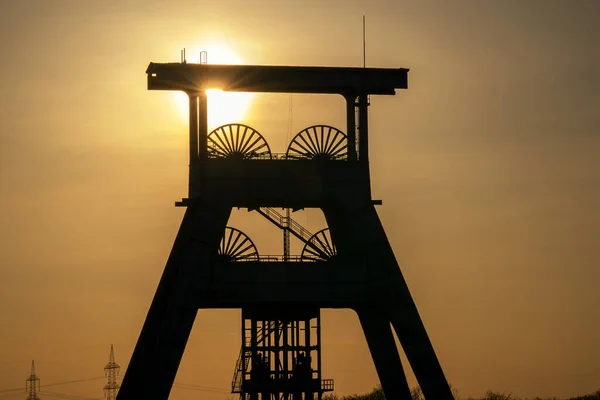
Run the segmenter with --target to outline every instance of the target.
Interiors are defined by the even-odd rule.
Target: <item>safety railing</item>
[[[301,157],[296,155],[290,156],[286,153],[271,153],[253,154],[252,153],[244,155],[244,159],[259,160],[286,160],[288,161],[305,160],[313,158],[310,154],[305,157]],[[209,158],[226,158],[219,152],[217,148],[209,145],[207,154]],[[345,156],[335,156],[331,157],[328,161],[347,161],[347,157]]]
[[[289,226],[291,230],[291,232],[301,240],[307,243],[313,235],[312,233],[311,233],[294,220],[290,218],[289,219]]]
[[[233,260],[231,261],[236,262],[307,262],[312,261],[311,259],[297,255],[288,256],[287,258],[282,255],[259,255],[261,256],[255,257],[242,258]]]
[[[284,223],[284,216],[282,215],[272,208],[268,207],[261,207],[257,209],[257,213],[258,212],[277,226],[282,229],[284,229],[285,228]]]

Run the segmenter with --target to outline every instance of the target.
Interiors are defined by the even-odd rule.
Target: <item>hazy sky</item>
[[[190,55],[209,48],[209,63],[224,47],[249,64],[356,66],[362,65],[361,15],[367,15],[367,66],[410,68],[409,89],[393,97],[372,98],[370,148],[374,198],[384,200],[378,211],[449,382],[464,396],[477,396],[490,389],[526,396],[568,396],[600,389],[600,131],[600,2],[592,0],[418,1],[227,1],[89,0],[1,1],[0,11],[0,399],[22,399],[23,391],[2,391],[23,387],[33,358],[43,384],[101,377],[112,342],[124,373],[184,211],[172,205],[187,192],[187,120],[173,92],[147,92],[145,69],[149,62],[179,61],[179,50],[186,46]],[[173,389],[171,399],[226,399],[240,346],[239,311],[200,311]],[[378,382],[358,320],[351,311],[323,311],[323,377],[334,378],[338,394],[366,392]],[[274,151],[284,152],[290,131],[294,134],[310,124],[329,123],[344,129],[343,101],[335,96],[255,96],[243,120],[264,134]],[[230,223],[250,234],[263,254],[280,254],[281,233],[254,214],[234,212]],[[44,400],[62,394],[101,399],[104,379],[45,388]],[[313,232],[322,227],[322,217],[316,212],[300,212],[294,217]]]

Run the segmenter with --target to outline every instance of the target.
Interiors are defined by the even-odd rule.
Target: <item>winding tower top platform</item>
[[[190,99],[190,172],[189,199],[185,199],[177,205],[188,205],[190,200],[203,193],[211,193],[229,201],[232,206],[254,208],[260,206],[293,208],[320,207],[333,197],[350,195],[364,201],[371,201],[368,162],[368,108],[370,95],[394,95],[397,89],[408,89],[408,69],[284,66],[225,65],[175,63],[151,63],[146,70],[149,90],[174,90],[186,92]],[[345,148],[340,156],[333,157],[323,154],[295,157],[266,154],[239,154],[239,163],[232,163],[232,157],[215,157],[211,149],[211,141],[207,126],[207,88],[236,92],[336,94],[346,99],[346,133],[344,143]],[[279,163],[275,170],[272,164],[273,160],[295,161],[291,163]],[[347,162],[315,163],[314,160]],[[273,181],[277,181],[278,191],[273,191]],[[328,153],[323,149],[315,149],[314,153]],[[324,134],[316,131],[311,136]],[[323,141],[321,136],[314,141]]]
[[[244,92],[338,94],[345,96],[365,94],[394,95],[396,89],[408,89],[408,69],[402,68],[391,69],[375,68],[340,67],[288,66],[232,65],[197,64],[184,63],[151,63],[146,70],[149,90],[178,90],[190,93],[216,88],[226,91]]]

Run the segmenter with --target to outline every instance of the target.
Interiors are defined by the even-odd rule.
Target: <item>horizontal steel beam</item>
[[[254,208],[261,207],[287,207],[291,208],[320,207],[339,198],[351,198],[356,202],[372,203],[368,167],[357,162],[340,161],[318,162],[307,160],[281,161],[259,160],[207,159],[199,162],[195,174],[196,178],[190,182],[190,194],[191,202],[196,198],[209,194],[213,198],[219,198],[225,204],[229,204],[234,207]]]
[[[367,94],[394,95],[396,89],[406,89],[408,85],[408,69],[328,67],[284,66],[234,65],[172,63],[151,63],[146,70],[149,90],[179,90],[187,92],[197,92],[209,89],[220,89],[225,91],[248,92],[312,93],[351,95]]]
[[[286,304],[291,307],[299,307],[312,306],[322,308],[355,308],[363,304],[386,301],[379,295],[376,282],[370,282],[366,267],[336,262],[309,262],[305,263],[289,262],[281,262],[259,263],[245,262],[222,264],[213,266],[210,273],[210,278],[204,285],[199,297],[198,308],[212,308],[281,307]]]

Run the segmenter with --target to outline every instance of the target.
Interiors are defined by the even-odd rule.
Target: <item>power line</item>
[[[95,380],[104,379],[104,376],[99,376],[101,377],[87,378],[69,381],[59,382],[48,384],[40,385],[41,388],[56,386],[65,385],[69,384]],[[4,389],[0,390],[0,395],[7,393],[19,391],[23,391],[25,389],[22,387],[18,388],[8,389]]]
[[[101,377],[86,378],[75,380],[61,382],[57,382],[49,384],[41,385],[40,393],[59,396],[71,396],[71,395],[46,391],[43,388],[55,386],[59,386],[102,379],[106,377],[100,376]],[[208,392],[223,393],[231,393],[227,389],[215,387],[199,385],[183,383],[176,383],[172,386],[184,389],[191,390],[195,390]],[[0,390],[0,396],[14,392],[23,391],[23,388],[13,388],[11,389],[6,389]],[[90,400],[93,398],[84,398],[75,396],[73,399],[81,399]]]
[[[24,391],[24,388],[22,387],[20,388],[6,389],[0,390],[0,396],[4,395],[2,394],[7,394],[11,392],[22,391]]]
[[[194,390],[207,392],[220,393],[231,393],[231,391],[226,389],[213,387],[203,386],[200,385],[186,384],[175,383],[173,386],[177,388],[185,389],[190,390]]]
[[[73,380],[52,383],[48,384],[40,385],[39,393],[44,395],[46,397],[51,397],[59,399],[78,400],[102,400],[99,398],[84,397],[62,393],[61,393],[44,390],[46,388],[50,387],[67,385],[84,382],[105,379],[104,375],[99,377],[84,378]],[[174,387],[187,390],[191,390],[215,393],[230,393],[230,390],[222,388],[200,385],[184,383],[174,383]],[[0,397],[18,392],[24,391],[23,387],[18,388],[2,389],[0,391]]]
[[[103,376],[99,376],[101,377],[87,378],[69,381],[55,383],[43,385],[41,385],[42,388],[47,387],[53,386],[57,386],[69,384],[95,380],[104,379],[105,377]]]
[[[44,397],[53,397],[62,399],[77,400],[101,400],[101,398],[96,398],[82,397],[80,396],[61,393],[45,391],[40,391],[40,394],[44,395]]]

